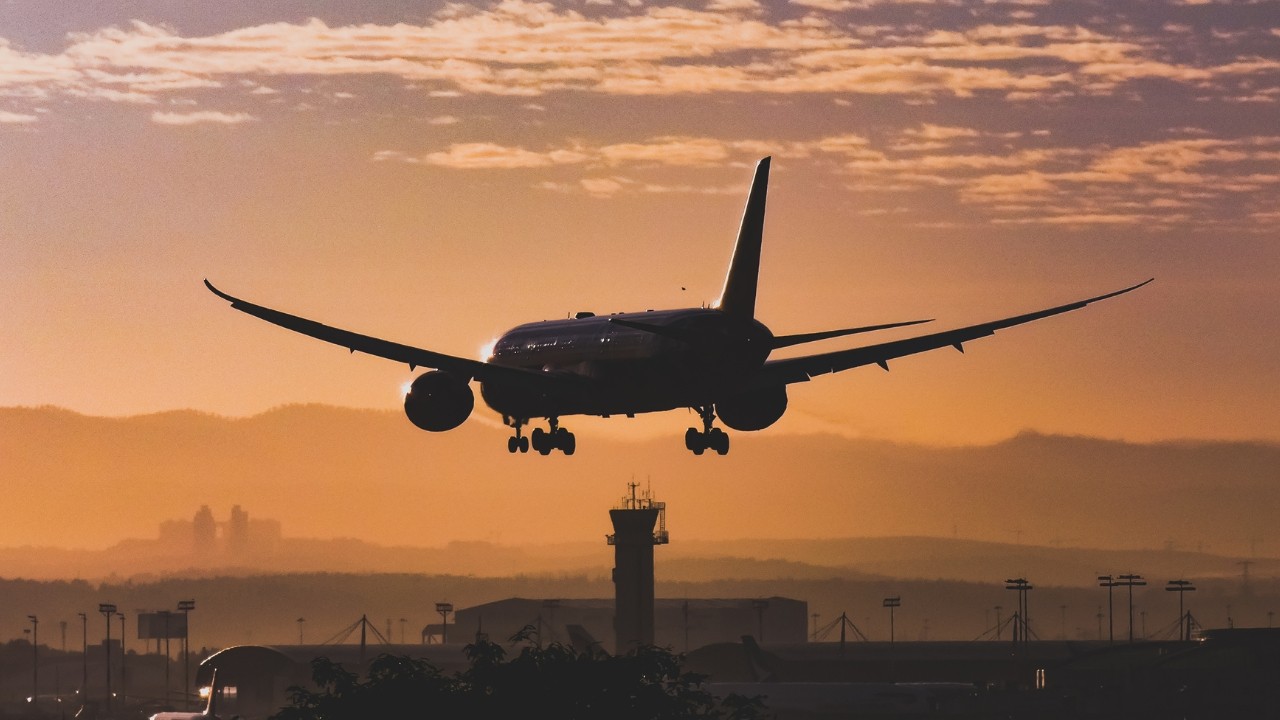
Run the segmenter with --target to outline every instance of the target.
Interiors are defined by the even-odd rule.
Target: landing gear
[[[548,455],[554,450],[561,450],[566,456],[573,455],[576,449],[576,438],[572,433],[563,428],[559,427],[558,418],[553,417],[548,419],[550,427],[548,431],[544,431],[540,428],[536,428],[532,431],[530,440],[533,449],[542,455]]]
[[[726,455],[729,449],[729,437],[722,429],[712,427],[715,417],[713,407],[708,405],[700,408],[695,408],[700,414],[703,424],[703,430],[700,431],[696,428],[688,428],[685,435],[685,446],[696,455],[702,455],[705,450],[709,449],[714,450],[720,455]]]
[[[522,435],[522,428],[529,420],[522,418],[514,418],[503,416],[504,424],[514,428],[515,432],[514,436],[508,439],[507,448],[509,453],[527,453],[530,446],[529,438]]]

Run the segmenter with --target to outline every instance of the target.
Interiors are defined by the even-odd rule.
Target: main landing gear
[[[696,455],[702,455],[705,450],[710,449],[714,450],[720,455],[726,455],[729,449],[729,437],[722,429],[712,427],[715,417],[713,407],[709,405],[695,409],[700,413],[703,425],[702,432],[692,427],[687,429],[685,437],[686,448]]]
[[[536,427],[528,437],[522,435],[522,428],[529,420],[518,418],[513,419],[507,418],[505,423],[515,428],[515,436],[508,439],[508,453],[527,453],[530,448],[542,455],[548,455],[554,450],[560,450],[566,455],[573,455],[576,449],[576,438],[572,433],[559,426],[558,418],[549,418],[549,431],[545,431]]]

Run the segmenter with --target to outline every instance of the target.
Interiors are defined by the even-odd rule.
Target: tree
[[[549,717],[561,720],[754,720],[767,716],[761,698],[732,695],[720,701],[702,687],[705,676],[682,671],[682,657],[660,648],[646,647],[619,657],[579,651],[556,642],[541,648],[529,642],[532,628],[527,628],[511,638],[514,643],[525,643],[519,653],[508,661],[503,647],[483,639],[465,647],[469,668],[448,676],[424,660],[382,654],[371,663],[366,680],[323,657],[312,662],[316,690],[299,687],[290,688],[291,704],[275,716],[275,720],[365,720],[369,718],[416,718],[451,719]]]

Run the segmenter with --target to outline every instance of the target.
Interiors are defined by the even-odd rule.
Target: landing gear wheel
[[[729,449],[729,436],[722,430],[717,428],[712,430],[706,440],[707,445],[721,456],[726,455]]]
[[[535,428],[531,435],[531,444],[533,449],[542,455],[548,455],[552,449],[552,438],[544,431],[540,428]]]
[[[530,446],[529,437],[519,437],[518,448],[520,453],[528,453]]]
[[[554,435],[555,443],[556,447],[562,451],[566,456],[573,455],[576,449],[576,439],[572,432],[562,429],[558,429]]]
[[[513,454],[517,452],[521,440],[513,436],[508,439],[507,448],[509,453]]]
[[[700,452],[696,449],[701,446],[702,439],[700,431],[691,427],[687,429],[685,436],[685,444],[687,449],[696,453]]]

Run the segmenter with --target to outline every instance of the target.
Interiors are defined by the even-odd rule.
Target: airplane
[[[706,307],[596,315],[582,311],[570,318],[527,323],[511,329],[497,339],[488,358],[478,360],[463,358],[348,331],[245,301],[221,291],[206,279],[205,286],[233,308],[285,328],[359,352],[429,369],[414,379],[404,399],[404,410],[411,423],[428,432],[443,432],[461,425],[475,409],[471,381],[478,381],[482,399],[514,432],[507,442],[508,452],[549,454],[556,449],[570,456],[576,451],[576,436],[560,425],[560,418],[577,414],[606,417],[690,408],[701,417],[701,428],[687,428],[684,446],[698,456],[710,449],[723,456],[729,451],[729,436],[714,424],[717,418],[733,431],[759,431],[775,423],[788,408],[787,385],[873,363],[888,371],[889,360],[949,346],[963,353],[964,344],[1006,328],[1073,310],[1140,288],[1154,279],[1091,298],[976,325],[865,346],[782,359],[769,359],[774,350],[822,340],[932,321],[915,320],[792,335],[774,335],[755,315],[770,157],[758,160],[720,299]],[[522,431],[533,419],[546,419],[549,429],[536,428],[527,436]]]

